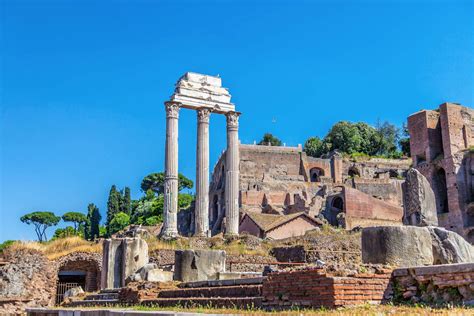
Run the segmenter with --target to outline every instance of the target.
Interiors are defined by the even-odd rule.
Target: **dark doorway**
[[[64,293],[68,290],[75,287],[80,287],[85,291],[86,277],[86,272],[82,271],[60,271],[58,274],[58,279],[56,291],[56,304],[59,305],[63,301]]]
[[[310,170],[310,181],[313,182],[319,182],[321,181],[321,177],[324,176],[324,170],[323,170],[320,168],[315,167]]]
[[[436,189],[438,213],[448,213],[449,211],[448,198],[447,189],[446,174],[444,169],[443,168],[439,168],[436,172],[435,178],[436,180]]]
[[[214,195],[212,206],[212,220],[211,227],[217,221],[218,217],[219,210],[218,207],[218,196],[216,195]]]

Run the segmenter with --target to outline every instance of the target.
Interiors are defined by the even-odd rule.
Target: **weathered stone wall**
[[[276,309],[280,309],[292,307],[312,307],[314,308],[325,307],[331,308],[369,303],[380,303],[391,295],[391,288],[389,287],[390,271],[380,274],[359,274],[353,277],[337,277],[327,274],[320,270],[316,269],[278,272],[270,273],[263,284],[263,299],[262,303],[264,307]]]
[[[0,267],[0,314],[18,314],[23,312],[26,307],[39,306],[52,306],[54,302],[56,290],[57,272],[55,265],[50,262],[44,255],[37,251],[29,249],[21,249],[23,250],[7,251],[4,259],[9,263]]]
[[[429,304],[444,303],[462,303],[473,302],[474,298],[474,263],[469,263],[465,264],[456,264],[396,269],[393,272],[394,301],[407,301],[415,303],[421,302]]]

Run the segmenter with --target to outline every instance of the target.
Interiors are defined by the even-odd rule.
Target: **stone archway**
[[[100,275],[102,268],[102,257],[100,253],[74,252],[60,258],[56,261],[58,277],[58,283],[76,283],[81,285],[86,292],[93,292],[100,289]]]
[[[324,176],[324,170],[320,168],[316,167],[313,168],[309,170],[311,171],[309,172],[310,176],[310,181],[313,182],[321,182],[321,177]]]

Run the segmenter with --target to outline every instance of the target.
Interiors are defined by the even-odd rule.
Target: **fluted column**
[[[226,182],[225,189],[226,221],[226,234],[231,235],[235,235],[239,233],[239,152],[238,129],[238,120],[240,113],[234,112],[229,112],[226,114],[227,120],[227,140],[226,163]]]
[[[164,223],[162,233],[162,237],[167,238],[172,238],[178,236],[177,223],[178,199],[178,132],[179,104],[174,102],[165,102],[166,112],[166,136],[165,159],[165,171],[164,194]]]
[[[211,111],[207,108],[197,109],[197,143],[196,166],[196,194],[194,232],[195,236],[207,236],[209,229],[209,123]]]

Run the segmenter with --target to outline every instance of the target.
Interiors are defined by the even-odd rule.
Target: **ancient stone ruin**
[[[359,160],[344,157],[336,151],[320,158],[309,157],[300,146],[266,146],[240,143],[238,137],[239,115],[220,77],[188,72],[178,80],[173,95],[165,102],[166,122],[164,223],[159,235],[165,242],[153,239],[158,233],[140,226],[121,232],[111,239],[102,240],[102,253],[74,252],[51,260],[32,250],[11,253],[0,266],[0,311],[15,312],[29,308],[29,315],[67,315],[71,310],[31,308],[58,305],[78,309],[78,315],[90,313],[81,307],[135,304],[161,307],[177,305],[268,309],[277,310],[292,308],[335,308],[371,303],[399,302],[474,305],[474,193],[472,148],[474,144],[473,109],[446,102],[438,110],[417,112],[408,118],[412,159],[392,159],[370,158]],[[178,209],[178,119],[181,108],[197,111],[196,198],[194,209],[185,213]],[[227,123],[227,145],[210,174],[209,161],[209,127],[211,114],[225,114]],[[133,315],[133,311],[101,309],[101,315]],[[163,244],[150,250],[144,238]],[[189,215],[193,218],[188,222],[182,220]],[[169,248],[161,249],[168,242]]]
[[[165,104],[167,116],[166,127],[165,172],[165,198],[164,209],[165,217],[162,236],[166,238],[176,237],[178,233],[177,224],[178,200],[178,127],[179,109],[185,108],[197,111],[198,131],[196,165],[196,198],[194,235],[206,237],[209,233],[209,204],[208,200],[209,184],[209,125],[211,113],[226,115],[227,121],[227,146],[226,155],[229,162],[225,170],[227,180],[225,184],[227,189],[225,197],[226,209],[226,234],[238,234],[239,209],[238,196],[239,164],[238,129],[238,120],[240,113],[235,111],[235,105],[229,102],[231,97],[226,88],[222,87],[221,78],[188,72],[177,82],[174,94]]]

